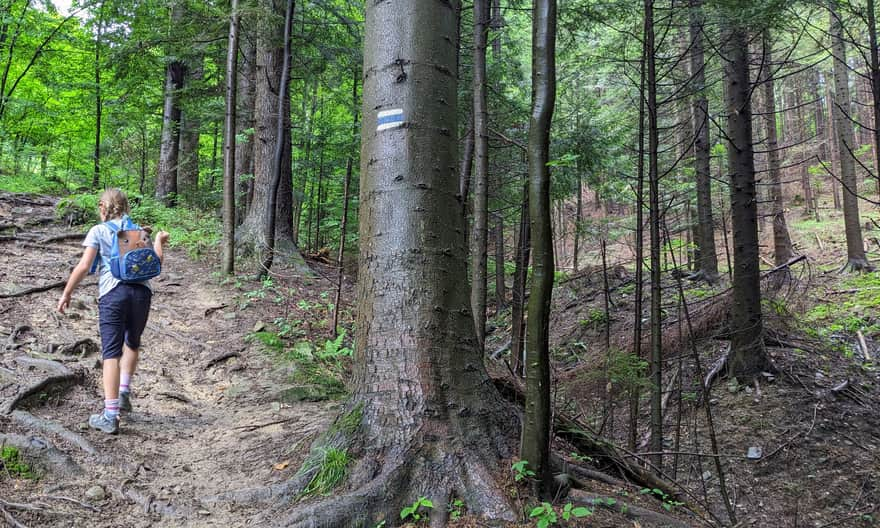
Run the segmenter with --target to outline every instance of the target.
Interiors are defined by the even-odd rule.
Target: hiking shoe
[[[131,396],[130,392],[119,392],[119,407],[120,411],[131,412],[132,410],[131,400]]]
[[[112,419],[108,419],[103,412],[97,414],[91,415],[88,423],[91,428],[101,431],[107,434],[117,434],[119,430],[119,422],[118,418]]]

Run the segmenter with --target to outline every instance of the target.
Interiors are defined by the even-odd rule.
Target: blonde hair
[[[107,219],[115,219],[129,213],[129,204],[126,196],[119,188],[108,188],[100,195],[99,203],[104,205]]]

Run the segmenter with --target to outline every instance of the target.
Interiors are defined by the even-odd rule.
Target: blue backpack
[[[132,221],[128,215],[124,215],[120,226],[108,221],[103,224],[114,234],[111,248],[110,255],[97,255],[92,265],[90,273],[94,273],[97,268],[99,257],[108,266],[113,277],[123,282],[142,282],[159,275],[161,271],[161,261],[150,245],[148,233]]]

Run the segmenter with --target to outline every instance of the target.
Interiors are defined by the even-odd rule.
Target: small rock
[[[702,480],[704,481],[708,481],[712,479],[713,475],[710,471],[706,471],[702,473]]]
[[[223,318],[229,320],[235,319],[237,317],[236,312],[232,311],[230,312],[224,312],[223,314]]]
[[[85,497],[91,500],[96,501],[102,501],[106,497],[106,493],[103,487],[97,485],[88,489],[85,493]]]
[[[89,428],[87,423],[83,422],[82,422],[78,424],[77,427],[80,431],[87,431]]]
[[[277,412],[281,410],[281,403],[279,402],[273,402],[272,401],[271,406],[272,411]]]
[[[740,386],[739,385],[738,381],[736,378],[732,378],[728,383],[727,385],[727,389],[729,393],[734,394],[739,391]]]
[[[206,515],[206,516],[211,514],[211,512],[207,510],[201,509],[203,510],[198,510],[198,514],[202,515]]]
[[[254,332],[258,332],[262,331],[266,328],[266,324],[262,321],[258,321],[254,326],[252,331]]]
[[[762,448],[757,446],[753,446],[748,448],[747,457],[754,460],[762,458]]]

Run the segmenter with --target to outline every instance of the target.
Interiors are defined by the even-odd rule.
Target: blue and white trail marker
[[[404,121],[403,109],[393,109],[389,110],[384,110],[377,113],[377,126],[376,130],[377,132],[399,127],[403,125]]]

